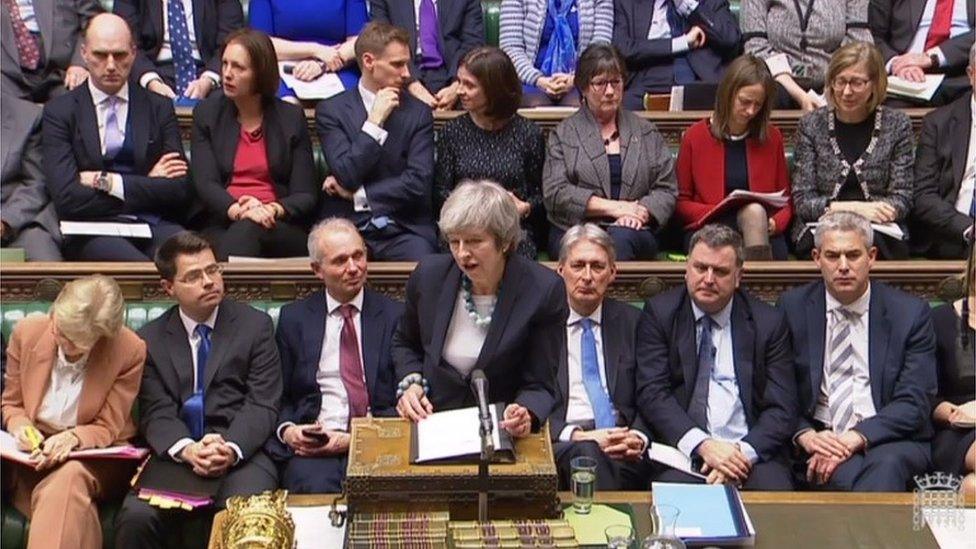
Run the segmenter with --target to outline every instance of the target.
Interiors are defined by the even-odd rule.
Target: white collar
[[[357,85],[360,94],[364,103],[368,105],[372,105],[376,98],[376,94],[364,87],[361,80]]]
[[[871,286],[869,282],[867,289],[860,297],[850,304],[846,306],[842,304],[825,289],[826,299],[826,310],[828,314],[837,309],[845,309],[861,316],[868,312],[871,292]]]
[[[183,311],[181,307],[178,307],[179,314],[185,330],[189,337],[194,337],[196,326],[199,324],[204,324],[213,330],[215,326],[215,322],[219,308],[219,304],[204,322],[200,323],[191,318]]]
[[[567,326],[571,326],[580,322],[584,318],[589,318],[595,325],[601,325],[602,319],[602,301],[601,304],[595,309],[593,313],[585,317],[580,314],[570,307],[569,315],[567,321]]]
[[[97,106],[104,102],[110,95],[95,87],[90,78],[88,78],[87,83],[93,102]],[[129,85],[127,81],[123,86],[114,96],[126,103],[129,101]]]
[[[329,292],[325,290],[327,305],[327,314],[332,315],[340,307],[345,304],[333,298]],[[353,299],[347,303],[351,304],[357,311],[361,312],[363,308],[364,296],[364,289],[361,289]]]
[[[708,315],[722,330],[729,324],[730,320],[731,312],[734,301],[734,293],[733,296],[726,305],[719,311],[717,313]],[[699,307],[692,298],[691,303],[696,323],[700,319],[707,314],[701,309]]]

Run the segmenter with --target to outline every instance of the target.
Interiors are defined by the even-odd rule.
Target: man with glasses
[[[568,347],[562,351],[557,373],[561,400],[549,419],[561,489],[569,489],[572,459],[583,456],[591,458],[597,463],[597,487],[601,490],[645,490],[649,487],[650,467],[644,455],[650,431],[637,411],[634,392],[635,334],[639,309],[605,296],[616,275],[615,252],[611,237],[595,224],[589,223],[570,228],[561,241],[558,271],[565,283],[570,309],[566,325]]]
[[[352,418],[368,416],[395,416],[396,383],[390,348],[394,331],[403,311],[403,305],[379,293],[365,288],[367,273],[366,245],[353,223],[343,218],[330,218],[315,225],[307,239],[312,271],[325,287],[305,299],[283,306],[275,338],[281,355],[284,390],[276,435],[267,441],[269,454],[282,466],[282,487],[294,493],[336,493],[341,491],[347,465]]]
[[[147,358],[139,397],[140,431],[152,449],[153,459],[181,462],[201,477],[223,479],[214,502],[222,508],[230,496],[254,494],[277,487],[276,467],[262,448],[276,426],[281,388],[281,366],[274,340],[273,323],[266,313],[224,297],[222,266],[217,262],[211,244],[193,232],[181,232],[165,242],[154,257],[164,292],[178,302],[138,333],[147,342]],[[168,530],[186,518],[186,512],[164,511],[129,493],[117,518],[117,547],[162,547]]]

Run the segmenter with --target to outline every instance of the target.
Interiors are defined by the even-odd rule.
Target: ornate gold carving
[[[280,549],[292,549],[294,542],[294,534],[295,526],[291,516],[286,507],[287,490],[278,490],[274,492],[267,491],[261,494],[247,497],[237,496],[228,499],[227,513],[218,543],[218,549],[255,549],[259,548]]]

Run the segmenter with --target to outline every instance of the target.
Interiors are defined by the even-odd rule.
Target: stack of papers
[[[426,418],[413,425],[411,433],[411,463],[464,462],[477,462],[481,453],[481,443],[479,413],[478,407],[470,407],[431,414]],[[514,445],[510,435],[498,426],[499,418],[503,416],[503,403],[496,403],[489,406],[493,427],[492,437],[494,446],[493,463],[504,462],[511,463],[515,461]]]
[[[705,480],[706,476],[694,470],[691,458],[687,456],[677,449],[661,443],[651,442],[650,447],[647,452],[650,460],[663,464],[687,474]]]
[[[754,545],[756,532],[735,487],[724,485],[690,484],[655,482],[651,484],[654,505],[669,505],[677,508],[679,512],[674,533],[689,545]]]
[[[152,234],[150,226],[146,223],[97,222],[60,221],[61,234],[65,235],[100,236],[110,236],[134,238],[152,238]]]
[[[686,230],[696,230],[716,218],[732,209],[736,209],[750,203],[756,202],[766,207],[767,212],[774,212],[789,204],[789,198],[783,190],[771,193],[763,193],[736,189],[710,210],[699,221],[686,225]]]
[[[938,89],[945,78],[945,74],[926,74],[925,81],[920,83],[908,81],[896,76],[889,76],[888,79],[887,91],[888,95],[898,96],[916,99],[924,101],[930,101]]]
[[[135,460],[143,459],[148,453],[148,449],[128,445],[103,448],[73,451],[69,455],[69,459],[84,459],[89,458]],[[10,433],[0,430],[0,458],[31,466],[37,463],[38,458],[32,458],[30,453],[19,450],[15,439]]]
[[[337,74],[333,73],[324,73],[314,80],[309,82],[299,80],[293,76],[292,71],[296,63],[292,62],[279,62],[279,73],[282,80],[287,86],[293,90],[299,99],[316,100],[325,99],[343,92],[345,89]]]

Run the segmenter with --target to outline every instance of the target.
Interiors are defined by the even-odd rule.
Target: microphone
[[[475,396],[479,410],[479,417],[481,424],[482,436],[488,435],[490,441],[490,436],[493,431],[491,417],[488,406],[488,381],[484,373],[481,369],[476,369],[471,372],[470,381],[471,388]]]

